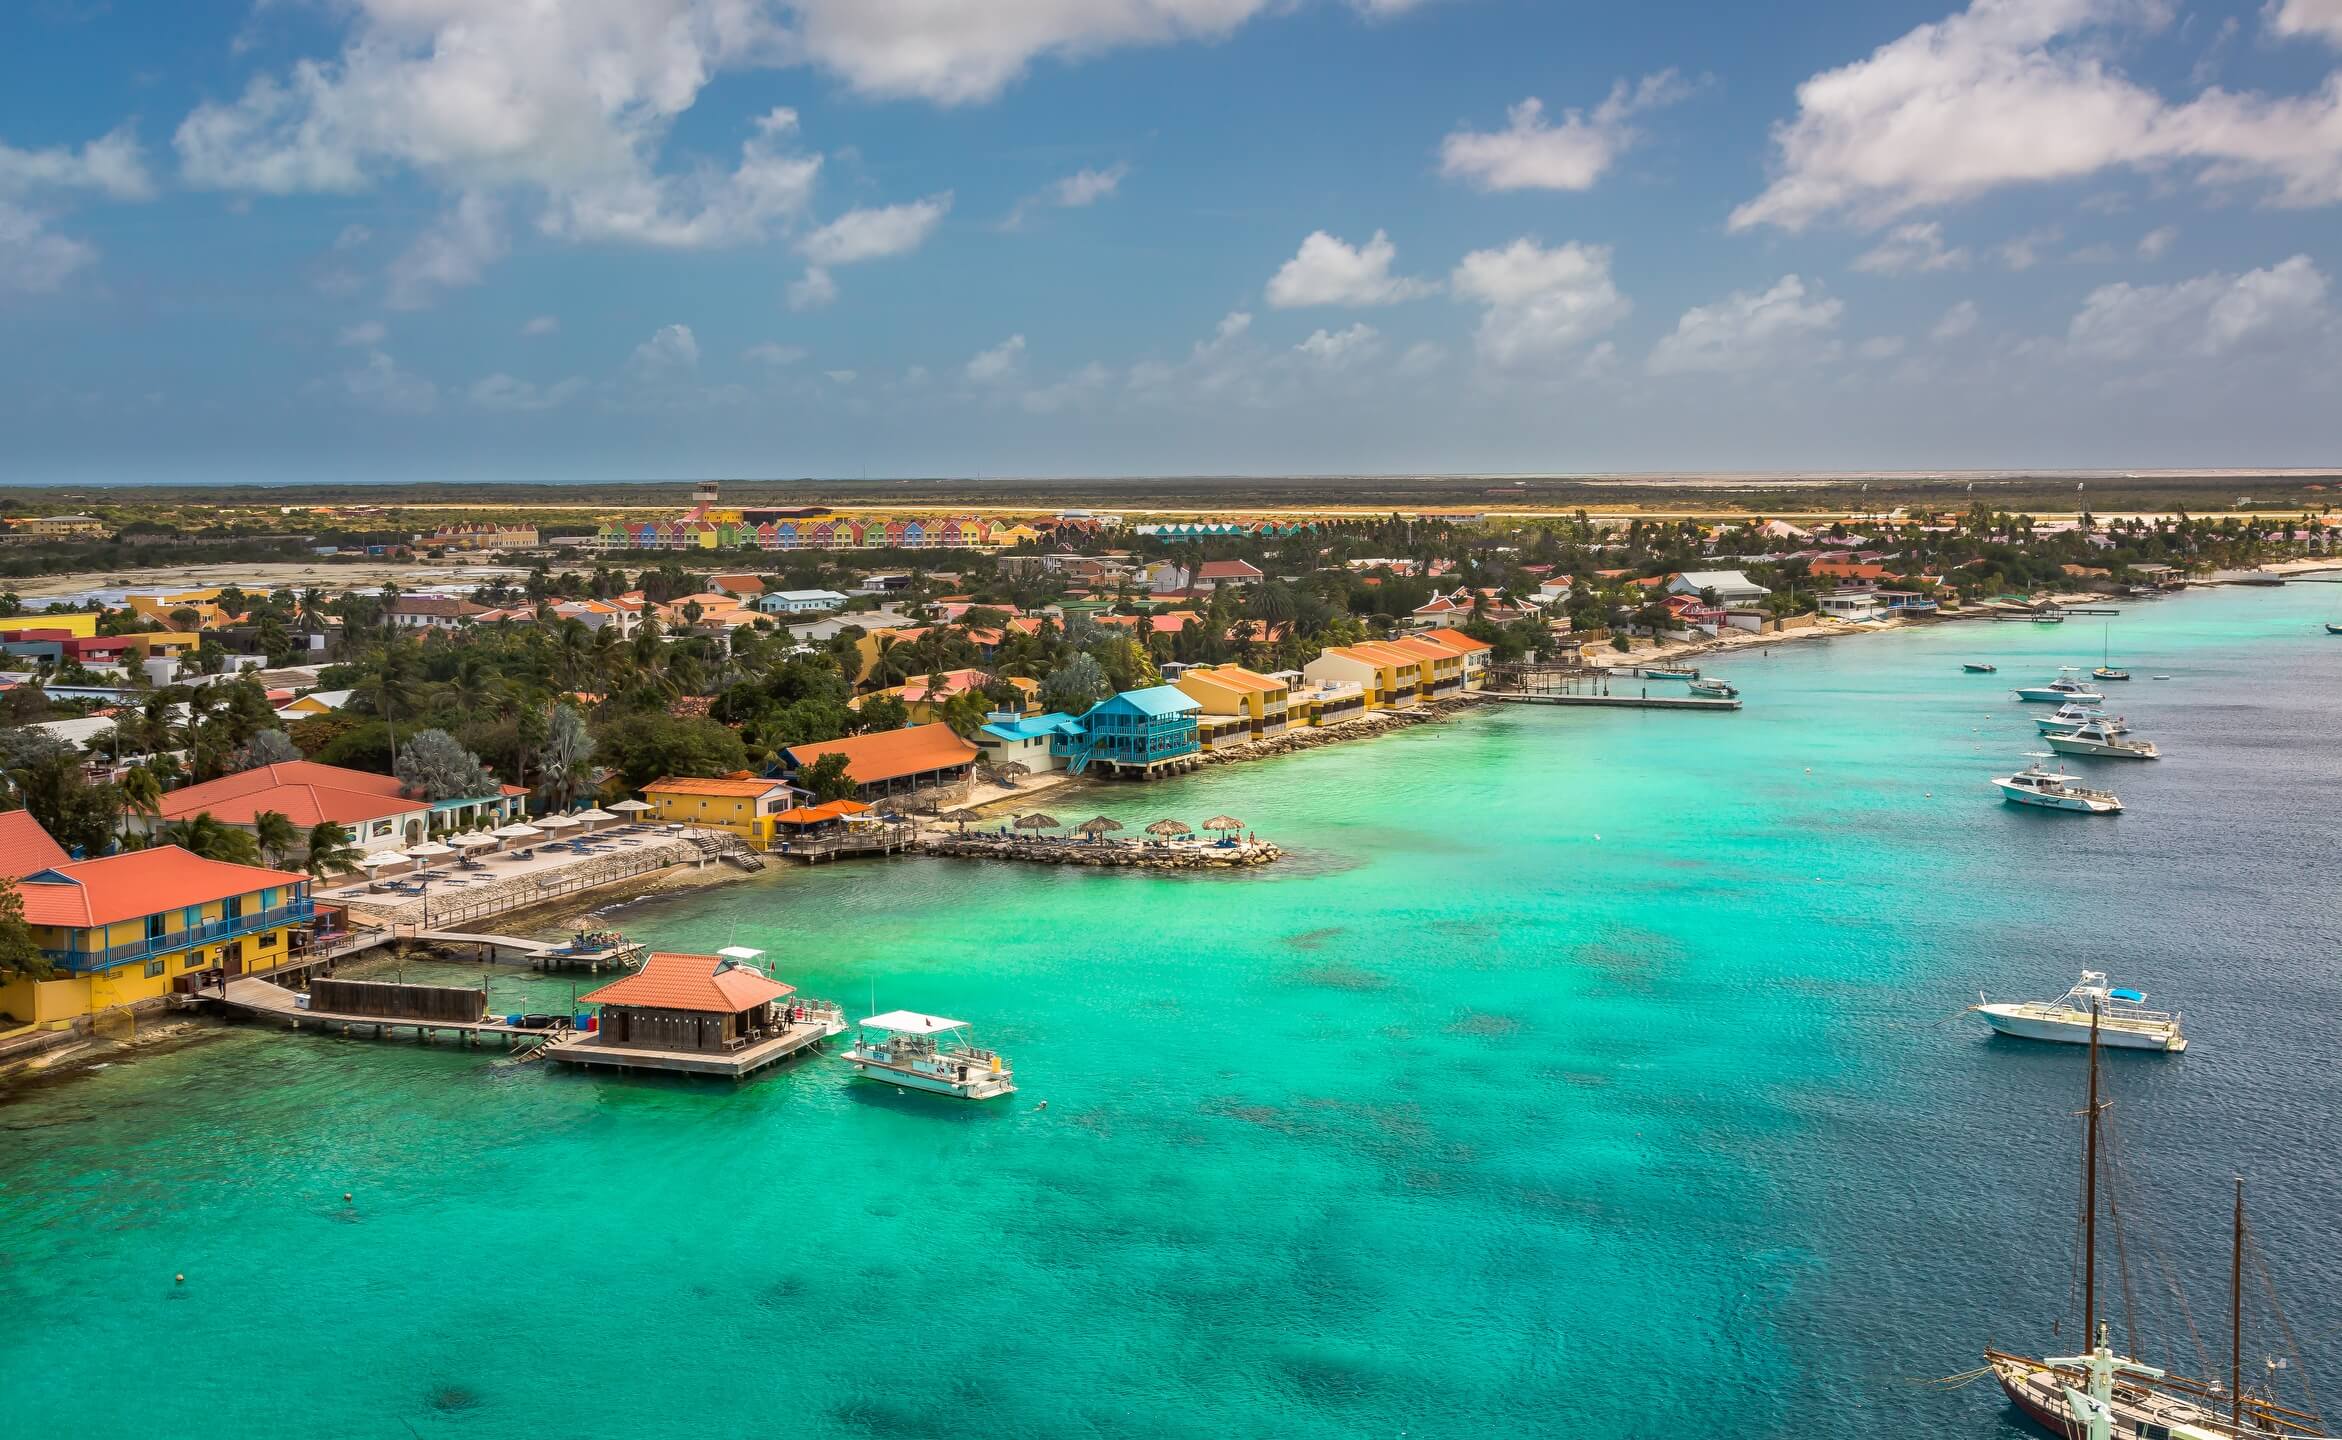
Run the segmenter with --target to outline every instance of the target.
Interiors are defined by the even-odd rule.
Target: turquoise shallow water
[[[1736,717],[1495,710],[1453,724],[1052,806],[1126,819],[1237,813],[1296,853],[1252,875],[1148,876],[916,861],[772,875],[626,912],[629,931],[668,949],[760,944],[807,993],[969,1016],[1016,1061],[1023,1094],[989,1109],[893,1097],[824,1058],[738,1088],[547,1073],[469,1052],[230,1029],[189,1047],[0,1098],[0,1408],[17,1434],[493,1436],[551,1423],[574,1435],[1055,1436],[2020,1433],[1993,1396],[1906,1383],[1968,1368],[1984,1341],[2043,1347],[2066,1299],[2078,1055],[1990,1039],[1950,1017],[1977,990],[2051,994],[2094,958],[2189,1013],[2192,1054],[2111,1059],[2141,1231],[2155,1234],[2218,1351],[2226,1180],[2243,1169],[2313,1373],[2342,1379],[2342,1247],[2334,1232],[2339,927],[2332,898],[2342,645],[2319,632],[2342,586],[2196,595],[2128,611],[2113,632],[2137,679],[2120,705],[2173,758],[2106,773],[2131,807],[2114,821],[2042,816],[1999,806],[1985,782],[2034,745],[2005,685],[2097,652],[2097,627],[1966,626],[1734,658],[1749,708]],[[2142,1343],[2197,1369],[2183,1321],[2141,1258]],[[568,987],[503,975],[498,996],[547,1003]]]

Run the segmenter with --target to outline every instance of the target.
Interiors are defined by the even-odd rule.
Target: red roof
[[[65,877],[60,881],[19,881],[28,923],[76,928],[104,925],[271,888],[304,883],[307,875],[205,859],[177,846],[164,846],[50,867],[43,874]]]
[[[328,820],[344,824],[425,810],[427,802],[406,797],[396,777],[307,761],[293,761],[264,766],[164,794],[160,804],[160,817],[168,821],[207,812],[224,823],[249,825],[260,812],[273,811],[284,815],[297,826],[311,826]]]
[[[1198,578],[1209,580],[1243,579],[1249,580],[1262,578],[1263,572],[1248,562],[1238,559],[1228,560],[1213,560],[1204,562],[1198,572]]]
[[[70,855],[57,844],[27,811],[0,812],[0,876],[15,878],[70,862]]]
[[[1442,627],[1423,632],[1421,637],[1442,643],[1453,649],[1464,652],[1492,651],[1494,647],[1459,630]]]
[[[786,753],[795,764],[808,767],[832,752],[846,755],[848,776],[864,785],[972,764],[978,751],[943,723],[929,724],[789,747]]]
[[[579,998],[584,1003],[707,1013],[739,1013],[795,992],[793,987],[744,968],[720,968],[727,963],[718,956],[655,951],[636,972]]]

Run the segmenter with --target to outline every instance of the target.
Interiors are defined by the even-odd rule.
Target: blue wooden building
[[[1201,702],[1172,685],[1123,692],[1102,701],[1057,730],[1051,749],[1071,774],[1083,774],[1095,768],[1100,774],[1141,778],[1191,768],[1201,752],[1198,731]]]

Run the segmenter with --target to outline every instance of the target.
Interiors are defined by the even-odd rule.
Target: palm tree
[[[311,828],[307,835],[305,868],[313,877],[322,878],[330,872],[346,871],[355,867],[362,853],[352,844],[349,831],[337,822],[325,821]]]
[[[260,850],[280,865],[293,847],[302,842],[301,833],[289,818],[280,812],[262,811],[255,816],[253,828],[254,837]]]
[[[158,844],[176,845],[204,858],[234,863],[257,864],[260,858],[258,847],[249,833],[218,821],[208,812],[202,812],[193,817],[163,826],[156,836]]]
[[[159,818],[159,806],[163,791],[160,780],[151,769],[141,765],[130,768],[118,785],[123,798],[125,813],[143,815],[152,819]]]

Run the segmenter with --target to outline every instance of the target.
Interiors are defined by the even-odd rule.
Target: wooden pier
[[[413,1031],[417,1040],[427,1042],[443,1032],[474,1046],[483,1035],[501,1038],[508,1044],[519,1038],[545,1040],[553,1031],[552,1027],[514,1026],[499,1020],[462,1021],[435,1017],[323,1012],[303,1006],[295,992],[265,980],[241,977],[230,979],[223,990],[207,992],[205,998],[217,1000],[225,1009],[248,1017],[286,1021],[296,1030],[309,1027],[346,1036],[369,1034],[380,1040],[401,1031]]]
[[[1662,710],[1739,711],[1743,702],[1735,698],[1630,694],[1539,692],[1488,692],[1482,692],[1492,701],[1512,703]]]
[[[654,1071],[740,1080],[814,1048],[843,1029],[842,1023],[813,1018],[783,1027],[770,1037],[731,1051],[687,1051],[611,1043],[598,1031],[571,1031],[542,1051],[544,1057],[562,1064],[619,1071]]]

